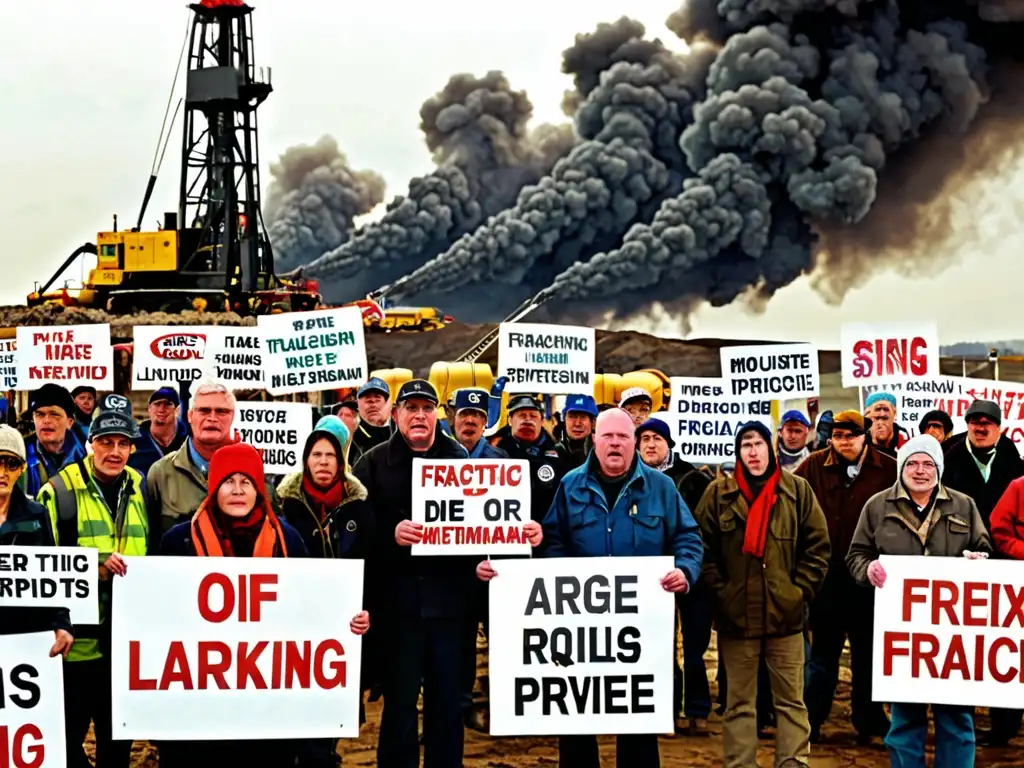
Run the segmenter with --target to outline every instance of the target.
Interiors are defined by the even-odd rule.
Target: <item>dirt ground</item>
[[[867,747],[857,746],[850,721],[850,679],[848,657],[845,653],[841,665],[840,681],[830,720],[823,729],[822,742],[811,747],[810,768],[889,768],[888,753],[880,739]],[[557,739],[553,738],[496,738],[467,728],[464,764],[465,768],[538,768],[558,765]],[[722,765],[722,718],[713,713],[705,736],[666,736],[659,740],[663,768],[709,768]],[[346,768],[375,766],[382,702],[378,701],[367,706],[367,721],[358,740],[343,740],[338,748]],[[1003,749],[979,748],[975,765],[979,768],[1019,768],[1023,763],[1024,737],[1018,737],[1011,746]],[[155,751],[146,742],[136,742],[133,751],[132,768],[151,767],[159,765]],[[768,730],[762,742],[757,764],[762,768],[773,766],[772,730]],[[481,635],[477,687],[478,699],[486,685],[487,667],[486,641]],[[713,640],[706,659],[713,700],[717,701],[716,667],[717,657]],[[614,766],[614,737],[599,737],[603,766]],[[977,725],[987,727],[987,717],[979,716]]]

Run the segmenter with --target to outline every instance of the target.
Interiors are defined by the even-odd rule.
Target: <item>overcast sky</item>
[[[513,4],[464,0],[346,2],[335,0],[253,0],[257,65],[272,67],[275,92],[259,112],[264,190],[270,161],[289,146],[333,134],[356,168],[374,168],[386,178],[389,197],[402,192],[408,179],[433,168],[417,126],[419,105],[455,72],[504,69],[513,85],[530,93],[538,121],[561,121],[560,97],[571,81],[560,73],[560,55],[578,33],[626,13],[646,23],[648,32],[675,41],[662,22],[676,6],[674,0],[522,0]],[[134,225],[152,160],[188,15],[185,3],[156,0],[51,0],[47,2],[6,2],[0,35],[0,87],[4,112],[0,163],[0,230],[4,235],[4,279],[0,284],[0,303],[22,303],[35,281],[44,282],[69,252],[111,225],[111,215],[118,212],[122,226]],[[836,345],[843,320],[900,321],[936,317],[943,342],[1020,336],[1021,237],[1022,185],[1018,174],[966,186],[955,213],[974,234],[937,255],[955,264],[933,279],[883,274],[850,293],[841,307],[828,307],[804,280],[779,293],[762,315],[752,316],[739,307],[700,311],[692,335],[806,340],[825,345]],[[145,224],[152,227],[164,210],[175,210],[181,124],[179,120]],[[653,329],[670,335],[678,324],[661,322]]]

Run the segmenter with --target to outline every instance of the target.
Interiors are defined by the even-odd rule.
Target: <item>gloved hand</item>
[[[870,563],[867,570],[868,581],[874,587],[879,588],[883,587],[887,576],[883,566],[878,559]]]
[[[987,552],[976,552],[965,550],[962,556],[969,560],[979,560],[988,559],[989,555]]]

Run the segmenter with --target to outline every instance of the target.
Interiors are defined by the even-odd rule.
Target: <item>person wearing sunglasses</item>
[[[26,467],[24,440],[17,430],[7,425],[0,425],[0,547],[11,546],[55,546],[54,537],[49,517],[44,507],[28,498],[18,482]],[[0,607],[0,635],[53,631],[56,638],[49,656],[66,656],[72,645],[74,632],[68,608],[30,607]]]

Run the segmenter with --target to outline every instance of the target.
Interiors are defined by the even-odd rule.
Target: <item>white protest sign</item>
[[[277,558],[134,557],[129,564],[130,578],[116,578],[112,603],[112,655],[122,661],[112,666],[113,739],[218,740],[328,738],[356,738],[359,733],[361,639],[350,632],[349,622],[362,609],[363,561]],[[330,608],[325,610],[324,595],[330,595]]]
[[[54,642],[54,632],[0,635],[0,742],[0,766],[6,768],[65,768],[67,756],[64,720],[63,660],[59,657],[50,658],[49,652]]]
[[[673,674],[675,596],[661,588],[660,581],[675,566],[672,557],[587,557],[494,561],[498,576],[490,581],[489,692],[492,736],[524,735],[627,734],[671,733],[674,721]]]
[[[167,386],[177,389],[180,382],[192,382],[203,377],[203,362],[212,337],[218,330],[212,326],[158,326],[136,325],[133,330],[132,390],[154,390]]]
[[[15,339],[4,339],[0,341],[0,377],[3,390],[17,390],[17,360],[16,356],[17,348],[17,343]]]
[[[737,400],[780,400],[818,397],[820,385],[817,349],[810,343],[722,347],[720,352],[722,375],[727,385],[726,393]]]
[[[17,390],[32,391],[47,383],[58,384],[70,390],[78,386],[90,386],[100,390],[113,390],[113,348],[111,344],[109,324],[36,327],[19,326],[16,331],[17,349]]]
[[[965,558],[894,556],[879,557],[887,575],[884,587],[875,590],[872,697],[875,701],[999,707],[1014,709],[1024,708],[1024,687],[1020,684],[1024,671],[1024,590],[1020,576],[1020,563],[1009,560],[970,561]]]
[[[934,322],[913,323],[844,323],[841,329],[841,361],[842,381],[843,387],[853,387],[912,379],[934,378],[940,375],[940,352],[937,327]]]
[[[544,394],[590,393],[593,389],[596,363],[596,331],[592,328],[551,324],[503,323],[499,326],[498,377],[509,377],[505,391]]]
[[[208,345],[204,365],[206,373],[223,382],[233,389],[265,389],[265,357],[258,329],[251,327],[232,327],[222,326],[217,328],[218,333],[213,335]]]
[[[416,459],[413,463],[411,520],[424,525],[422,542],[411,546],[411,555],[474,555],[531,554],[532,548],[522,532],[524,524],[530,521],[531,475],[528,461],[507,459],[487,460],[430,460]]]
[[[72,622],[76,625],[94,625],[99,623],[98,568],[98,549],[83,547],[33,547],[13,546],[0,549],[0,608],[25,607],[69,608]]]
[[[308,403],[274,402],[239,402],[236,407],[233,429],[239,431],[242,441],[255,447],[262,457],[266,474],[284,474],[302,470],[302,454],[305,443],[312,429],[312,409]]]
[[[262,346],[265,351],[267,388],[274,396],[303,392],[321,391],[361,385],[366,381],[368,369],[362,313],[357,305],[333,309],[260,316],[257,320]]]
[[[671,377],[671,396],[669,409],[665,419],[676,441],[676,452],[684,461],[715,464],[735,461],[735,434],[740,425],[756,420],[773,430],[770,400],[739,400],[727,394],[727,386],[724,379],[691,377]]]

